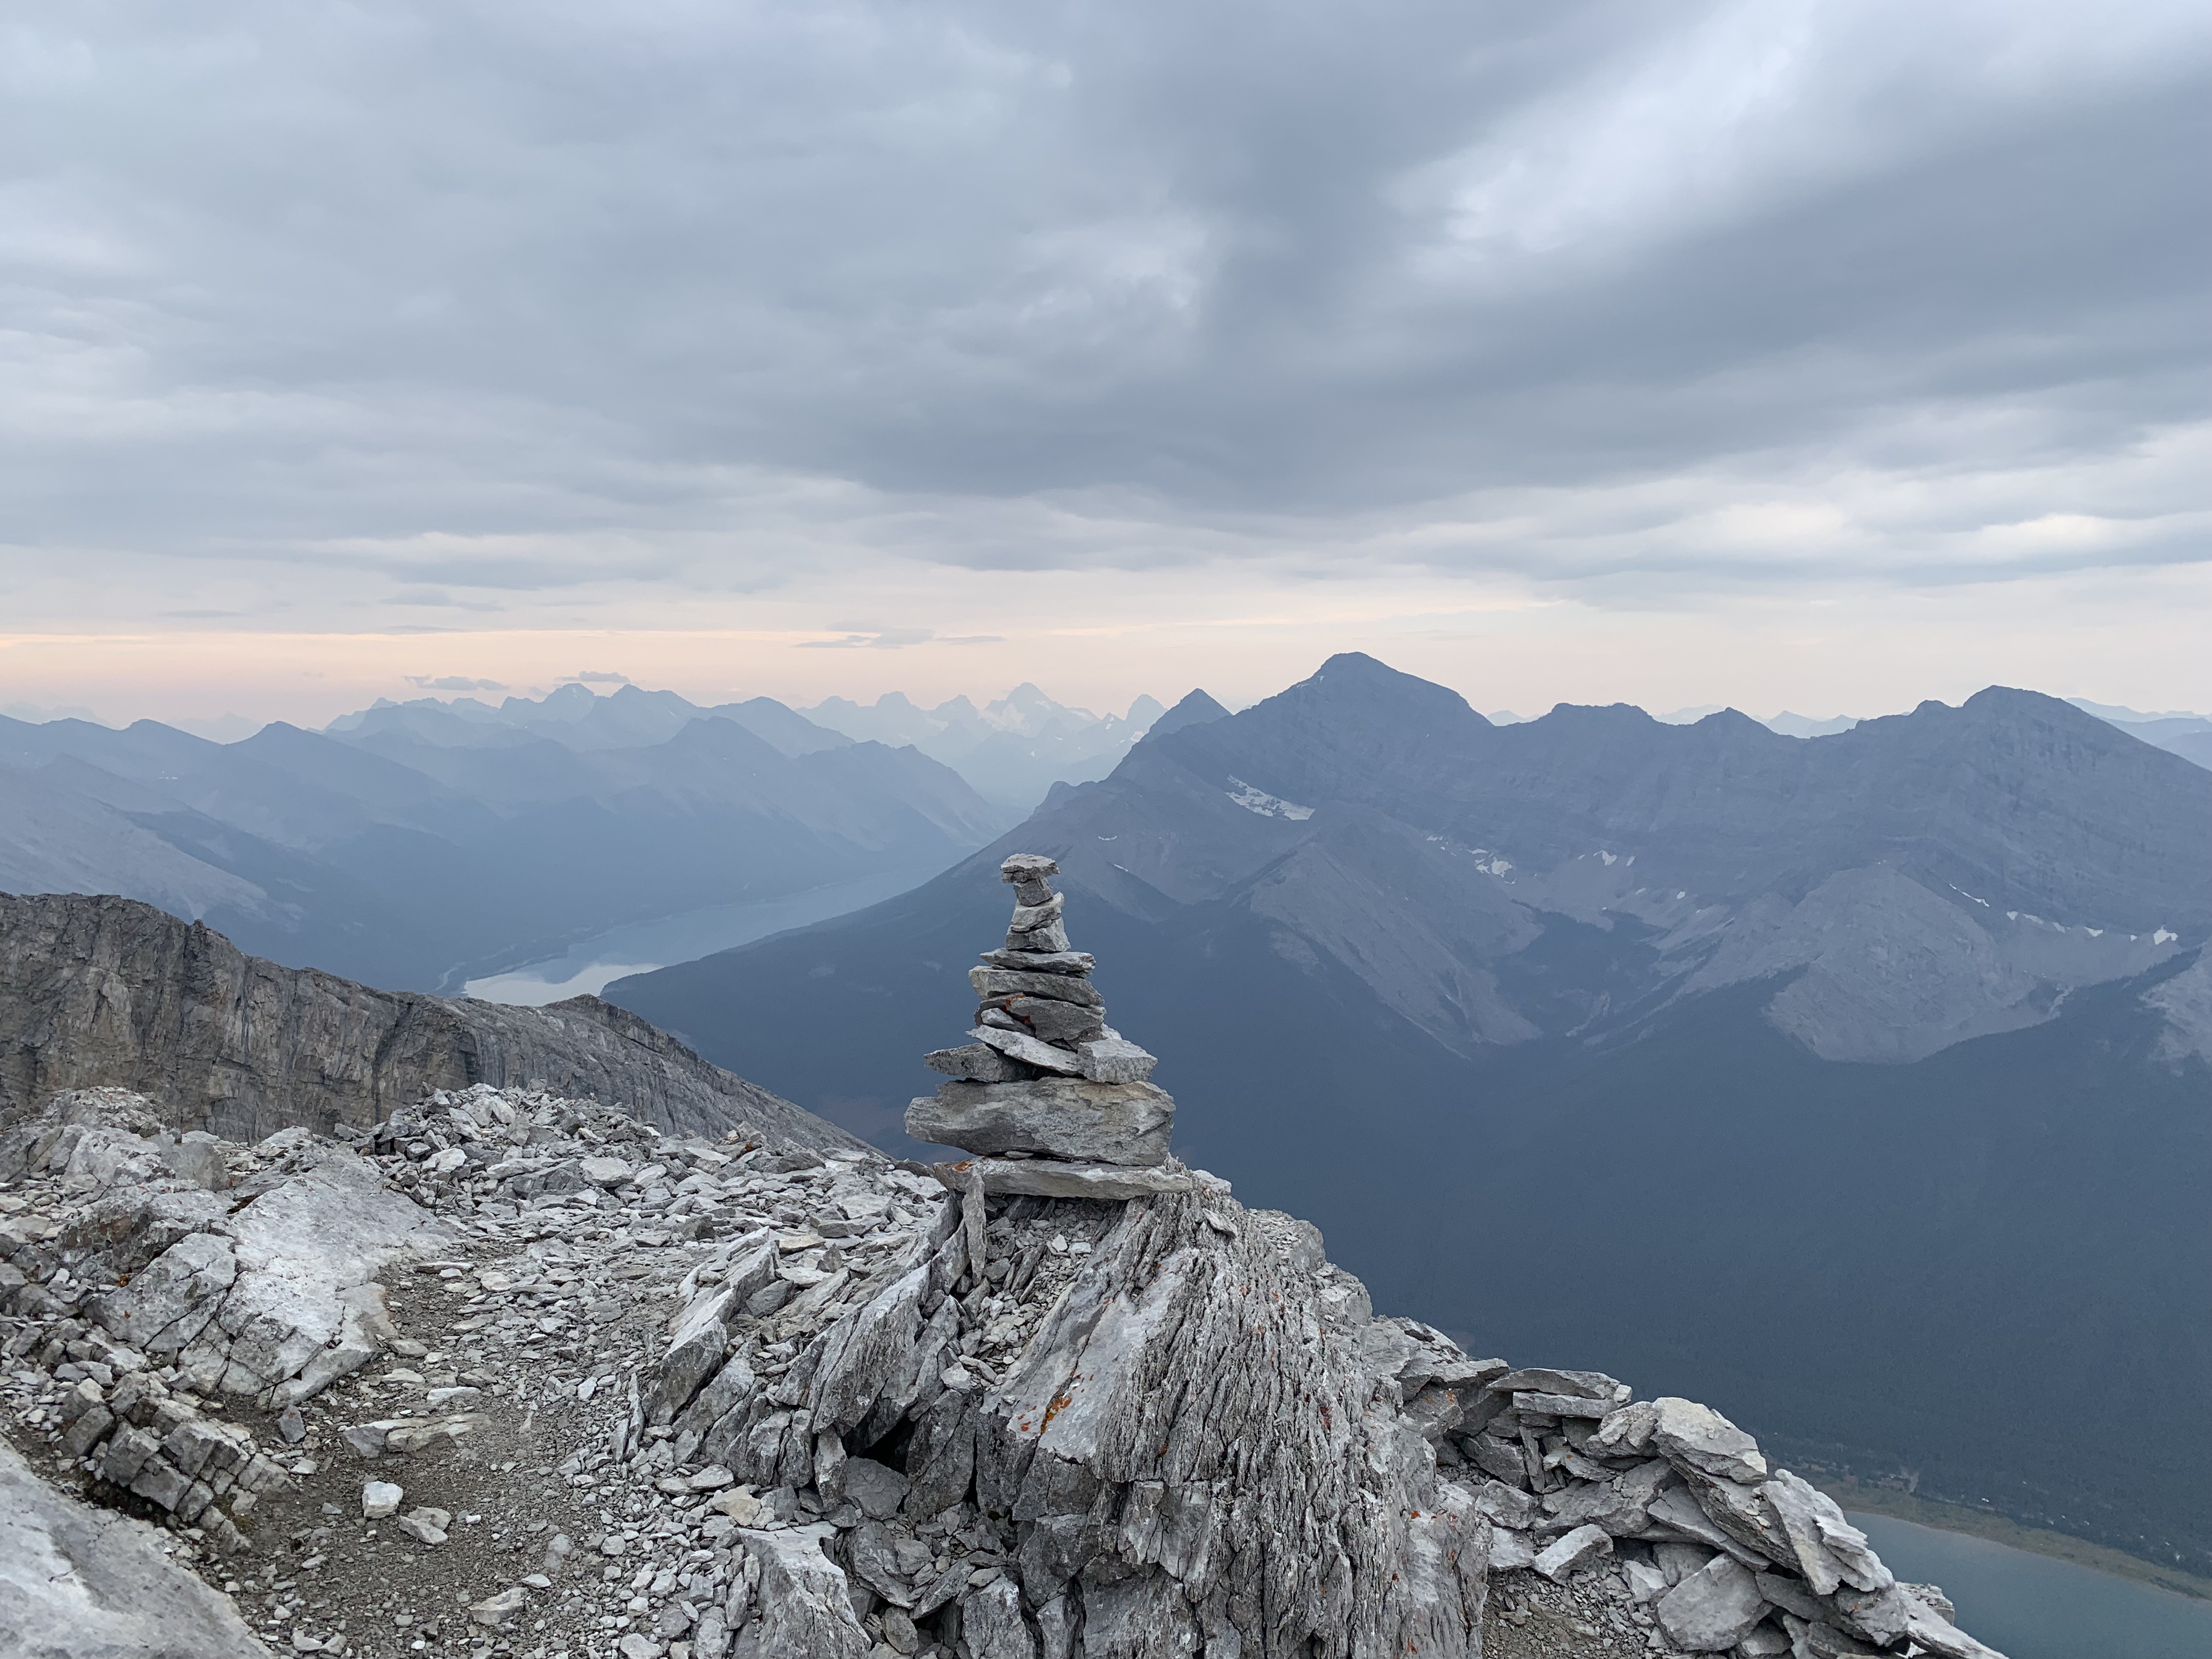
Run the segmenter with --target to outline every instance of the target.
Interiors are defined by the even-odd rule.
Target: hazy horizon
[[[280,712],[256,719],[228,710],[214,715],[165,714],[149,707],[104,710],[87,705],[0,702],[0,716],[35,722],[75,718],[120,729],[140,719],[152,719],[216,741],[237,741],[275,720],[316,730],[372,704],[361,702],[319,717]],[[1863,720],[1908,712],[1926,698],[1914,697],[1893,707],[1832,708],[1749,706],[1741,701],[1668,706],[1657,699],[1568,697],[1540,703],[1532,699],[1484,703],[1469,695],[1468,702],[1490,719],[1534,720],[1559,703],[1627,702],[1662,720],[1689,720],[1729,708],[1763,722],[1788,715],[1818,722],[1838,718]],[[641,684],[616,672],[599,672],[535,686],[482,682],[402,687],[399,694],[379,694],[391,702],[429,701],[449,704],[471,698],[495,707],[509,697],[539,701],[558,690],[575,684],[604,697],[629,685],[647,691],[672,690],[702,707],[775,693],[737,687],[695,695],[677,686]],[[775,698],[804,714],[834,696],[868,706],[886,696],[902,696],[925,711],[963,696],[980,710],[1024,685],[1033,686],[1057,703],[1099,717],[1124,715],[1139,698],[1149,696],[1170,707],[1191,690],[1203,690],[1235,712],[1285,688],[1276,685],[1252,697],[1222,696],[1211,686],[1139,690],[1117,702],[1095,706],[1056,695],[1052,687],[1033,678],[992,690],[959,686],[941,696],[918,696],[896,685],[865,697],[832,690],[817,698]],[[2207,718],[2191,709],[2141,709],[2065,692],[2066,698],[2117,718]]]

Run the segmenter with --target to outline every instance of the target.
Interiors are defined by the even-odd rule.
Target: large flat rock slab
[[[980,1158],[928,1166],[932,1174],[950,1190],[965,1192],[979,1176],[986,1196],[1032,1196],[1119,1200],[1196,1191],[1204,1184],[1227,1185],[1189,1170],[1133,1167],[1038,1159],[1018,1160]]]
[[[6,1440],[0,1438],[0,1646],[14,1659],[270,1659],[270,1651],[243,1623],[230,1601],[168,1559],[164,1534],[144,1522],[83,1504],[40,1480]]]
[[[1175,1109],[1173,1097],[1148,1082],[1102,1083],[1070,1078],[1042,1078],[1016,1082],[948,1081],[933,1096],[915,1098],[905,1114],[906,1132],[915,1138],[989,1156],[1012,1152],[1037,1153],[1078,1161],[1133,1166],[1157,1166],[1167,1159]]]

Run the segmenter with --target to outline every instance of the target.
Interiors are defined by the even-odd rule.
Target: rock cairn
[[[986,952],[969,976],[980,1000],[969,1044],[931,1052],[924,1063],[954,1079],[909,1103],[904,1126],[918,1139],[958,1147],[978,1156],[933,1170],[947,1187],[985,1194],[1116,1200],[1192,1189],[1200,1177],[1175,1164],[1168,1151],[1176,1103],[1149,1080],[1156,1058],[1108,1025],[1103,1000],[1090,979],[1096,958],[1071,948],[1064,920],[1065,897],[1048,884],[1059,866],[1047,855],[1018,853],[1000,864],[1001,879],[1013,887],[1016,902],[1004,947]]]

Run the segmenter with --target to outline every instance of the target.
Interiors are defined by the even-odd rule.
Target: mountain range
[[[886,694],[869,706],[835,696],[803,711],[811,721],[855,739],[910,745],[960,772],[985,798],[1028,813],[1055,782],[1084,782],[1105,776],[1165,710],[1158,699],[1140,695],[1123,717],[1060,705],[1026,682],[980,709],[963,696],[924,710],[899,692]]]
[[[121,893],[218,927],[258,955],[404,988],[457,988],[473,975],[544,957],[613,926],[714,905],[763,901],[872,876],[918,881],[994,835],[1010,815],[981,799],[957,773],[911,749],[848,741],[766,700],[691,713],[678,698],[629,689],[603,698],[577,687],[532,706],[536,720],[483,721],[437,702],[379,708],[321,733],[277,722],[237,743],[216,744],[148,720],[120,731],[74,719],[36,724],[0,719],[0,890]]]
[[[1108,773],[1164,710],[1156,698],[1138,696],[1126,716],[1098,714],[1059,703],[1026,682],[980,709],[964,695],[926,709],[895,691],[866,706],[839,696],[799,710],[765,696],[712,706],[697,706],[673,692],[626,685],[605,697],[572,683],[540,699],[509,696],[495,705],[471,697],[385,702],[331,723],[329,732],[378,750],[401,739],[463,750],[506,747],[542,738],[580,750],[665,743],[693,720],[716,718],[736,721],[792,757],[857,743],[912,748],[957,772],[1009,823],[1029,813],[1054,782],[1091,781]]]
[[[2147,743],[2179,755],[2200,766],[2212,769],[2212,719],[2189,713],[2148,714],[2121,706],[2103,704],[2076,697],[2067,702]],[[1802,738],[1831,735],[1849,730],[1861,723],[1859,718],[1848,715],[1816,719],[1784,710],[1759,722],[1782,735]],[[1723,709],[1720,705],[1705,705],[1659,714],[1654,717],[1669,724],[1689,724]],[[1502,712],[1490,716],[1494,723],[1518,723],[1521,716]]]
[[[1630,708],[1560,707],[1538,720],[1496,726],[1452,693],[1354,654],[1235,716],[1199,693],[1162,718],[1104,781],[1056,788],[1030,820],[921,888],[853,915],[608,987],[607,995],[750,1078],[890,1147],[905,1100],[929,1086],[917,1055],[959,1040],[972,948],[1004,904],[994,866],[1011,850],[1058,859],[1076,946],[1097,950],[1117,1025],[1161,1058],[1156,1079],[1181,1099],[1177,1149],[1257,1200],[1312,1217],[1382,1300],[1497,1347],[1537,1348],[1714,1402],[1804,1463],[1976,1503],[2203,1572],[2211,1567],[2212,1239],[2201,1202],[2212,1173],[2212,773],[2058,700],[2004,688],[1801,739],[1729,711],[1672,726]],[[2077,1433],[2081,1413],[2120,1407],[2126,1442]]]

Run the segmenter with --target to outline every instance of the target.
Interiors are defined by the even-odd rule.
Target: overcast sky
[[[1998,681],[2154,708],[2212,707],[2211,10],[2199,0],[1767,0],[1710,6],[1433,0],[753,4],[743,0],[234,0],[222,7],[18,0],[0,34],[0,701],[317,720],[428,678],[541,686],[586,669],[705,696],[994,693],[1022,678],[1097,708],[1205,684],[1231,702],[1266,694],[1350,647],[1457,686],[1483,708],[1613,700],[1872,714]]]

